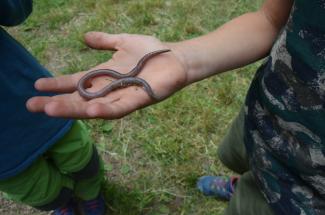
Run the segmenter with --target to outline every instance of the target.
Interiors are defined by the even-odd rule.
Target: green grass
[[[86,122],[106,164],[107,178],[104,187],[111,214],[132,215],[144,214],[148,215],[163,214],[193,214],[200,215],[221,214],[227,204],[203,197],[194,189],[197,177],[207,174],[226,174],[230,172],[217,160],[216,153],[219,143],[226,131],[227,127],[242,105],[249,84],[257,65],[255,64],[229,73],[220,75],[190,86],[162,103],[136,112],[120,120],[111,121],[93,120]],[[164,41],[176,41],[195,37],[211,31],[232,18],[247,11],[252,11],[259,7],[261,1],[246,0],[118,0],[54,0],[50,1],[35,1],[34,12],[25,24],[8,30],[22,43],[48,68],[55,74],[67,74],[87,69],[106,60],[112,55],[108,52],[91,50],[83,44],[83,36],[85,32],[94,30],[115,33],[121,32],[154,35]]]

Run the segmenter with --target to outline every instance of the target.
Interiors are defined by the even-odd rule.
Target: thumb
[[[117,48],[121,41],[122,35],[118,34],[109,34],[101,32],[88,32],[87,34],[86,32],[84,39],[85,39],[85,43],[90,47],[94,49],[107,50],[115,50],[119,49]]]

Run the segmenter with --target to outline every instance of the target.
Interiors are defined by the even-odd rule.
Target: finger
[[[35,88],[40,91],[47,91],[61,93],[69,93],[75,91],[77,84],[80,79],[86,72],[80,72],[70,75],[65,75],[57,77],[43,78],[38,79],[35,83]]]
[[[74,94],[66,94],[49,97],[50,96],[39,96],[30,98],[26,103],[26,106],[29,111],[34,112],[44,112],[44,109],[47,104],[53,101],[67,101],[71,102],[72,101],[83,101],[83,99],[76,93],[72,93]]]
[[[51,101],[51,97],[36,97],[29,99],[26,103],[26,105],[27,109],[31,112],[42,112],[44,109],[45,105]]]
[[[79,81],[88,71],[84,71],[86,72],[79,72],[74,74],[68,75],[64,75],[56,77],[45,78],[41,78],[36,81],[35,84],[35,88],[40,91],[44,91],[58,93],[70,93],[75,91],[78,83]],[[112,63],[113,62],[106,62],[96,66],[91,69],[90,70],[90,71],[94,70],[101,69],[113,68]]]
[[[45,112],[47,115],[55,117],[74,118],[88,118],[85,110],[87,109],[89,105],[93,103],[93,101],[86,101],[80,98],[73,98],[73,96],[67,95],[59,95],[61,96],[47,97],[35,97],[31,99],[28,101],[27,105],[30,109],[34,108],[34,112]]]
[[[122,35],[120,34],[109,34],[101,32],[87,32],[89,33],[85,34],[85,43],[90,47],[95,49],[108,50],[117,50],[120,43],[122,39]]]
[[[69,102],[61,100],[57,100],[59,101],[53,101],[49,103],[46,104],[44,108],[44,112],[48,115],[53,117],[72,118],[84,119],[89,118],[86,111],[89,105],[89,103],[84,101],[71,101]]]

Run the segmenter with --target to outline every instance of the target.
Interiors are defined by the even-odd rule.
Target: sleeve
[[[13,26],[17,25],[21,23],[29,16],[32,11],[32,0],[0,0],[0,25],[7,26]]]

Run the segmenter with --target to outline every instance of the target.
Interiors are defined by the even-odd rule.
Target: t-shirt
[[[30,97],[40,95],[49,95],[51,94],[40,93],[34,89],[34,83],[38,78],[50,76],[49,72],[38,63],[35,58],[6,32],[5,30],[0,27],[0,123],[0,180],[6,179],[16,175],[21,172],[29,166],[65,134],[71,126],[72,121],[63,119],[51,118],[43,114],[30,113],[26,108],[25,103]],[[32,7],[32,0],[0,0],[0,25],[4,25],[9,26],[19,24],[31,13]]]
[[[325,215],[325,0],[295,0],[288,22],[275,43],[269,57],[257,72],[248,92],[245,104],[245,143],[249,158],[250,166],[260,188],[275,213],[281,215]]]

